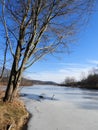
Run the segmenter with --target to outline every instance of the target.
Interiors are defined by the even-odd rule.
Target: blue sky
[[[25,71],[24,76],[31,79],[34,79],[48,81],[63,82],[66,77],[74,77],[78,80],[81,79],[81,75],[83,75],[87,76],[90,70],[95,67],[98,67],[98,9],[97,4],[98,6],[98,0],[96,3],[97,11],[93,13],[93,14],[88,22],[88,24],[83,26],[83,27],[79,33],[76,37],[77,41],[73,44],[69,44],[69,47],[70,53],[65,53],[67,52],[57,55],[56,53],[55,56],[48,55],[43,59],[42,60],[37,62],[30,67],[29,69]],[[10,64],[8,63],[7,62],[7,67],[10,68]],[[0,55],[4,54],[2,53],[4,52],[0,50]],[[3,33],[2,33],[0,38],[4,39],[3,38]],[[10,55],[10,53],[8,56],[9,59]],[[1,29],[0,31],[2,31],[2,28],[0,28]],[[3,45],[2,43],[2,47],[3,49]]]
[[[98,66],[98,11],[96,11],[90,18],[90,19],[87,25],[85,25],[77,37],[77,42],[76,40],[75,44],[71,44],[69,47],[70,52],[69,54],[65,53],[53,56],[47,55],[43,60],[36,62],[38,63],[33,64],[33,66],[27,70],[26,69],[25,76],[31,79],[43,80],[46,81],[46,80],[51,81],[62,82],[67,77],[74,77],[78,80],[81,79],[81,75],[85,74],[84,75],[86,76],[91,69]]]

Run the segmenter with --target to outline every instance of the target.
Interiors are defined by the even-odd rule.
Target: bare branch
[[[6,48],[5,46],[4,56],[3,65],[0,77],[0,82],[2,80],[5,68],[6,63],[6,59],[8,47],[8,42],[7,44],[8,41],[6,39]]]
[[[2,21],[4,25],[6,36],[6,40],[7,38],[6,42],[7,40],[10,50],[10,51],[13,57],[14,57],[14,52],[13,54],[12,46],[8,33],[8,28],[6,22],[4,13],[5,7],[5,0],[2,6],[2,12],[3,20]],[[7,45],[6,44],[6,46],[7,46]]]

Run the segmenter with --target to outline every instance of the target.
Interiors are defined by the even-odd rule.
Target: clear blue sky
[[[75,44],[69,46],[69,50],[72,52],[69,54],[64,53],[56,56],[59,58],[56,58],[49,55],[42,60],[36,63],[24,73],[27,75],[25,76],[32,79],[45,80],[52,81],[61,82],[67,77],[72,77],[74,76],[77,80],[80,79],[81,79],[81,72],[83,75],[85,71],[85,76],[87,75],[89,70],[90,70],[94,67],[97,67],[98,63],[98,10],[92,15],[94,16],[91,16],[87,26],[84,26],[86,27],[82,29],[79,35],[78,37],[77,35],[77,40]]]

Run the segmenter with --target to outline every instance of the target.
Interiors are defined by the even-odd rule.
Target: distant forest
[[[94,89],[98,89],[98,69],[93,69],[93,70],[87,77],[83,77],[80,81],[75,81],[75,79],[73,78],[69,78],[65,79],[65,86],[77,87],[81,88]]]

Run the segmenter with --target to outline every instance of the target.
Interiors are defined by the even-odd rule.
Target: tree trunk
[[[16,96],[18,87],[19,87],[22,76],[22,72],[24,71],[24,66],[27,60],[27,57],[24,57],[23,62],[22,62],[20,67],[18,67],[20,58],[20,55],[19,50],[17,54],[16,52],[16,58],[14,58],[14,59],[11,71],[8,84],[5,95],[4,100],[4,102],[9,101],[13,101],[14,97]]]
[[[9,80],[6,91],[4,99],[5,103],[7,101],[13,101],[14,98],[17,94],[17,90],[20,84],[21,79],[22,71],[17,72],[16,70],[15,72],[14,64],[12,68],[12,69]]]
[[[20,83],[22,73],[23,69],[23,67],[20,67],[19,69],[19,63],[21,56],[21,46],[19,42],[16,49],[16,51],[13,63],[10,75],[7,87],[4,99],[4,101],[12,101],[15,96],[17,92],[17,89]]]
[[[17,88],[19,87],[22,75],[22,73],[24,70],[24,66],[28,58],[28,54],[27,56],[29,49],[29,45],[27,48],[27,52],[26,50],[23,60],[22,58],[22,62],[21,59],[21,54],[23,47],[22,49],[22,45],[24,37],[24,33],[25,31],[23,27],[21,26],[19,38],[19,41],[18,41],[16,50],[13,63],[11,71],[9,80],[5,95],[4,100],[5,101],[13,101],[13,100],[17,93]],[[19,62],[21,61],[21,63]]]
[[[21,78],[20,78],[22,76],[20,75],[20,77],[19,78],[16,78],[16,76],[14,75],[11,76],[11,78],[9,79],[8,86],[7,86],[7,89],[5,94],[4,100],[6,102],[6,101],[13,101],[14,97],[16,97],[17,94],[17,89],[18,89],[20,82]],[[16,82],[15,81],[16,81]],[[15,82],[15,83],[14,82]]]

